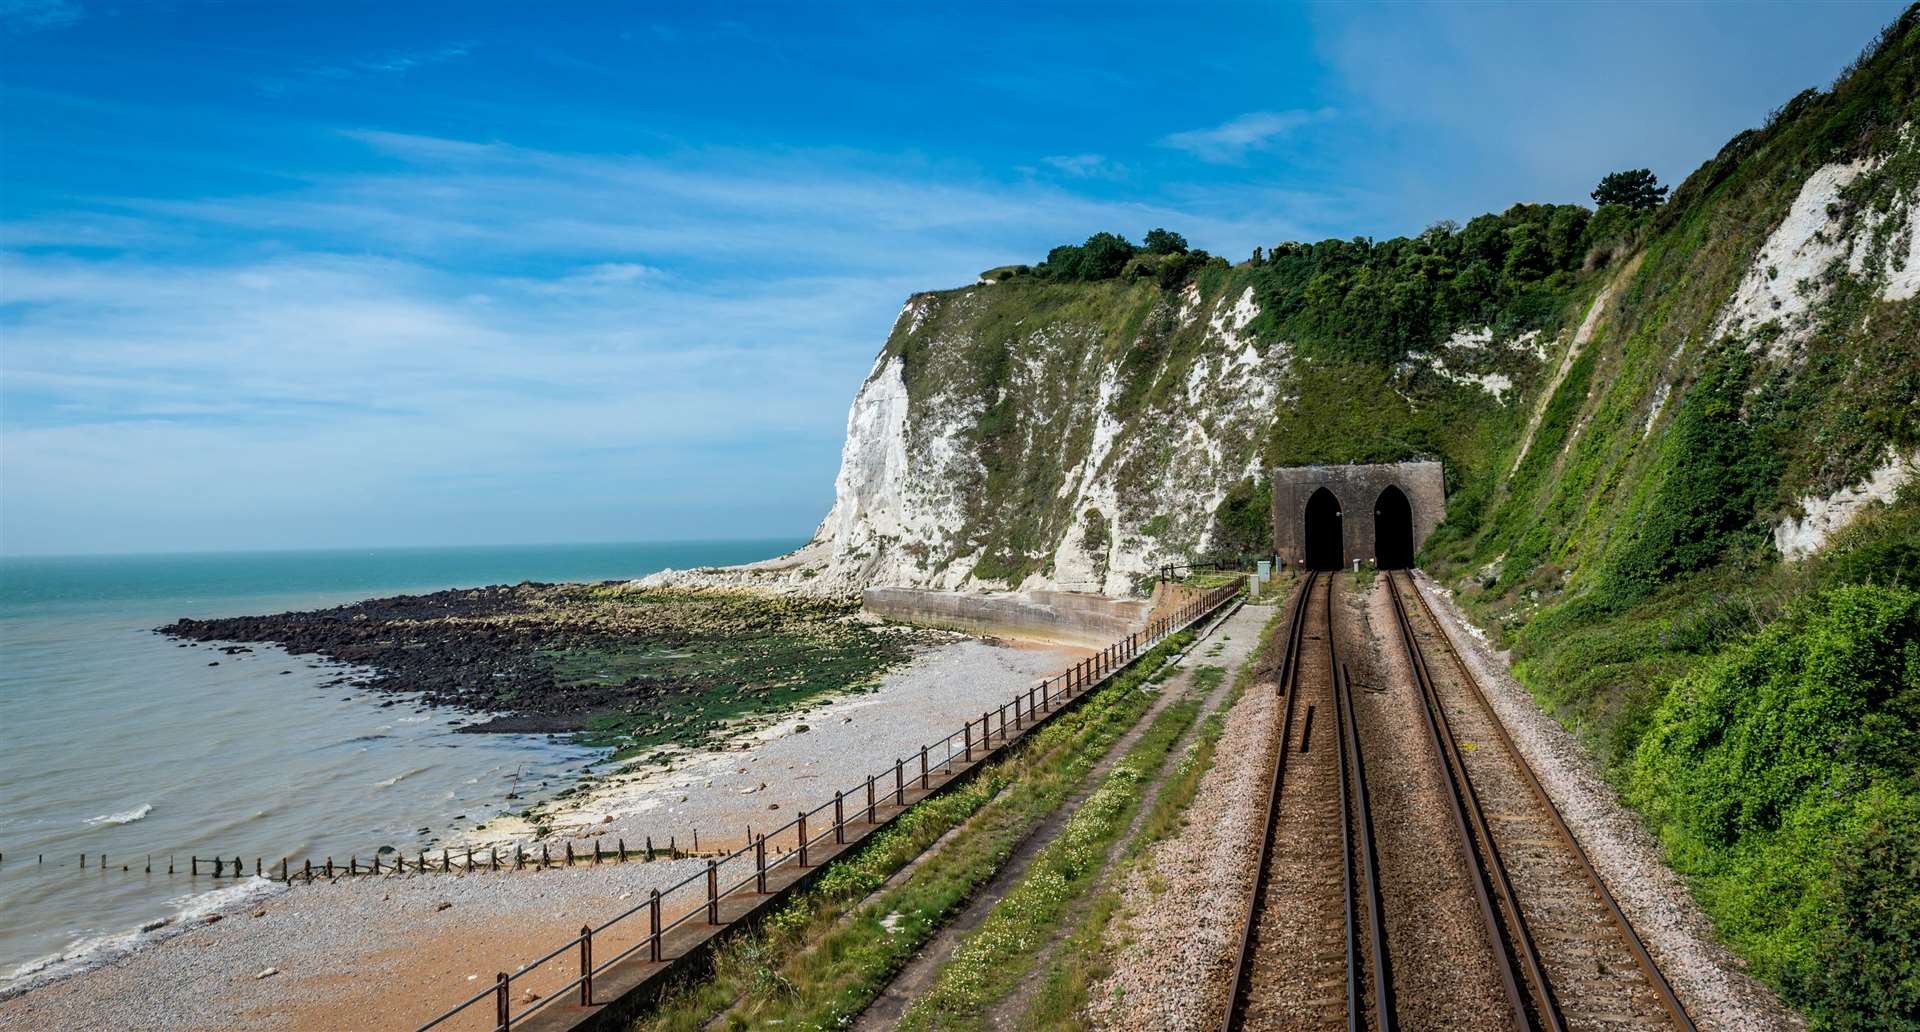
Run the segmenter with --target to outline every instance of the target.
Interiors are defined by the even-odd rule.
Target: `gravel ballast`
[[[1451,594],[1422,573],[1415,578],[1449,638],[1487,694],[1504,725],[1695,1022],[1702,1030],[1801,1029],[1806,1022],[1764,985],[1742,971],[1740,961],[1714,939],[1711,923],[1692,899],[1683,879],[1662,862],[1660,846],[1602,776],[1596,762],[1576,738],[1544,711],[1511,674],[1507,659],[1452,605]]]
[[[1106,945],[1114,958],[1111,974],[1089,991],[1089,1015],[1098,1027],[1117,1029],[1197,1029],[1217,1025],[1248,894],[1255,853],[1247,847],[1262,820],[1263,791],[1277,739],[1278,701],[1276,683],[1264,676],[1252,681],[1227,716],[1225,730],[1215,749],[1216,762],[1202,778],[1181,831],[1147,849],[1122,886],[1123,909],[1110,926]]]

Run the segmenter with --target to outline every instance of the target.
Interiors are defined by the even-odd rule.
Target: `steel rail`
[[[1340,667],[1340,707],[1343,712],[1355,780],[1357,812],[1354,819],[1360,834],[1360,854],[1368,896],[1370,952],[1374,979],[1374,1001],[1378,1032],[1398,1032],[1397,1012],[1393,1000],[1391,967],[1386,944],[1383,907],[1364,759],[1357,731],[1350,678],[1344,665]]]
[[[1489,718],[1504,749],[1514,760],[1529,788],[1549,816],[1559,838],[1576,859],[1590,886],[1602,902],[1650,985],[1680,1032],[1695,1032],[1696,1026],[1588,856],[1510,735],[1483,688],[1463,659],[1412,577],[1407,574],[1408,587],[1429,623],[1433,626],[1453,665]]]
[[[1280,726],[1273,773],[1268,783],[1258,850],[1254,868],[1254,880],[1242,921],[1240,941],[1228,989],[1229,994],[1221,1026],[1223,1032],[1232,1032],[1237,1028],[1244,1004],[1255,930],[1261,907],[1282,785],[1295,703],[1293,688],[1307,609],[1320,574],[1310,571],[1295,597],[1280,663],[1280,679],[1275,690],[1286,699]]]
[[[1360,985],[1362,965],[1356,931],[1358,925],[1352,818],[1353,810],[1350,799],[1349,764],[1354,754],[1354,744],[1351,739],[1352,727],[1341,701],[1340,678],[1341,669],[1335,650],[1332,615],[1332,585],[1327,594],[1327,654],[1330,684],[1334,697],[1335,729],[1342,851],[1347,999],[1347,1032],[1367,1032]]]
[[[1387,584],[1402,642],[1422,700],[1421,709],[1455,823],[1464,862],[1473,874],[1472,882],[1491,953],[1517,1027],[1538,1030],[1544,1021],[1550,1021],[1556,1032],[1565,1031],[1539,959],[1479,804],[1408,618],[1394,573],[1389,572]],[[1513,918],[1512,935],[1500,919],[1491,897],[1498,891],[1505,912]],[[1528,963],[1528,989],[1522,994],[1522,978],[1515,965],[1516,950]],[[1534,996],[1539,1015],[1528,1004],[1527,995]],[[1488,855],[1484,856],[1478,843],[1484,843]]]

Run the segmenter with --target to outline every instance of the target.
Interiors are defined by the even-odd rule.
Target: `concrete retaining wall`
[[[1118,600],[1087,593],[1044,591],[1014,594],[983,594],[904,588],[868,588],[863,595],[867,611],[891,620],[970,633],[1100,647],[1141,628],[1148,622],[1152,603],[1135,600]]]

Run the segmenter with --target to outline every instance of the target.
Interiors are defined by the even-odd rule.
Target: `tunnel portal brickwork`
[[[1306,515],[1308,500],[1323,487],[1337,498],[1341,511],[1342,567],[1350,567],[1355,559],[1370,562],[1376,559],[1375,512],[1379,496],[1389,486],[1397,487],[1411,507],[1413,549],[1417,552],[1445,515],[1445,496],[1443,466],[1436,460],[1385,464],[1303,466],[1272,470],[1275,556],[1296,568],[1307,558]]]

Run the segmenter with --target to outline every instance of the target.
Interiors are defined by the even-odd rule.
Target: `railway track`
[[[1395,1026],[1365,775],[1347,681],[1336,645],[1332,575],[1310,573],[1294,601],[1281,663],[1282,733],[1275,754],[1257,866],[1224,1021],[1227,1031],[1304,1028],[1392,1030]]]
[[[1401,639],[1425,704],[1426,721],[1451,802],[1464,860],[1470,865],[1488,941],[1499,944],[1495,961],[1517,1029],[1581,1032],[1663,1028],[1694,1032],[1690,1018],[1507,732],[1482,689],[1452,645],[1407,571],[1392,571],[1387,580]]]

